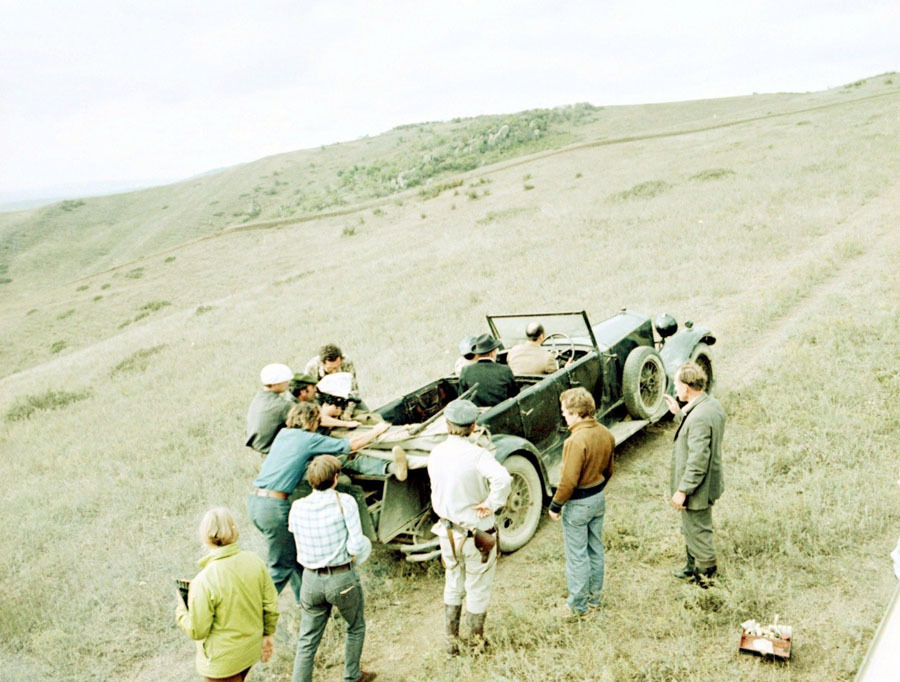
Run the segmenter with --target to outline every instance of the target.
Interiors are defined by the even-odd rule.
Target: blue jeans
[[[566,575],[569,594],[567,601],[570,610],[576,613],[584,613],[589,606],[599,605],[604,575],[604,555],[602,539],[602,528],[605,511],[605,492],[601,491],[589,497],[570,501],[563,506],[562,519],[566,561]]]
[[[292,678],[292,682],[311,682],[315,655],[328,622],[333,606],[337,607],[346,624],[345,635],[345,659],[343,681],[356,682],[361,675],[360,660],[365,637],[364,600],[361,585],[355,570],[351,569],[333,574],[321,574],[311,570],[304,570],[300,603],[302,615]]]
[[[248,499],[248,515],[253,524],[263,535],[268,542],[267,566],[276,589],[279,594],[289,581],[298,604],[301,596],[302,569],[296,562],[296,546],[294,538],[288,527],[288,517],[290,509],[290,501],[258,496],[252,493]]]

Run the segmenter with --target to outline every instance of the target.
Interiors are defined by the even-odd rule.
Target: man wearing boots
[[[431,483],[433,508],[440,520],[432,529],[440,538],[442,561],[445,568],[444,602],[448,655],[459,653],[459,632],[463,598],[466,598],[467,621],[473,646],[480,649],[484,647],[484,624],[497,559],[496,532],[494,512],[505,504],[510,491],[511,477],[492,453],[468,440],[480,411],[469,400],[453,400],[444,410],[449,434],[447,440],[433,449],[428,459],[428,472]],[[482,540],[484,533],[489,533],[487,545],[492,545],[487,550]]]
[[[716,572],[716,557],[713,543],[712,506],[724,490],[721,447],[726,417],[719,400],[706,393],[707,376],[699,365],[690,361],[679,367],[675,374],[674,385],[677,401],[671,396],[666,395],[666,400],[678,426],[675,434],[670,483],[671,505],[681,511],[682,529],[686,544],[687,562],[684,568],[673,575],[678,578],[694,581],[705,587]]]

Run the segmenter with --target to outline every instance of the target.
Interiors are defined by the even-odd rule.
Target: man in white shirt
[[[439,537],[445,573],[444,604],[448,655],[459,653],[459,629],[463,597],[466,601],[470,635],[476,647],[484,647],[484,623],[496,566],[497,544],[485,555],[476,547],[474,534],[476,530],[496,535],[494,512],[505,504],[510,491],[511,476],[492,453],[468,440],[479,414],[478,408],[469,400],[455,400],[447,406],[444,413],[449,434],[447,440],[434,448],[428,458],[428,472],[431,483],[433,508],[440,520],[432,529]]]

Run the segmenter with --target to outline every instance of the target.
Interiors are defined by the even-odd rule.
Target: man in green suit
[[[706,392],[708,377],[696,363],[689,361],[679,367],[675,374],[674,387],[678,400],[666,394],[666,400],[678,426],[675,434],[670,483],[671,505],[681,511],[682,529],[686,545],[687,563],[683,569],[673,574],[678,578],[691,580],[704,585],[717,572],[716,557],[713,542],[712,507],[724,490],[721,449],[726,417],[720,402]]]

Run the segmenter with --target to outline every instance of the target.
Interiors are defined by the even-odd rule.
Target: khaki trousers
[[[454,532],[454,542],[459,560],[454,556],[448,538],[440,537],[441,556],[445,571],[444,603],[453,606],[462,605],[464,597],[466,602],[466,611],[471,614],[480,614],[486,612],[489,604],[491,588],[496,567],[497,547],[492,550],[487,562],[482,563],[480,551],[475,547],[474,539]]]

